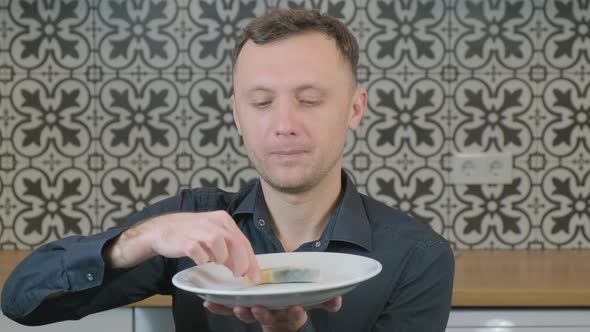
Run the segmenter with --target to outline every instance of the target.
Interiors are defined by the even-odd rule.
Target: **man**
[[[355,86],[359,47],[350,31],[337,20],[313,11],[295,10],[274,10],[250,22],[237,44],[234,56],[234,93],[232,100],[235,121],[251,160],[260,175],[260,181],[236,193],[202,189],[184,190],[177,196],[152,205],[132,216],[126,226],[110,229],[101,234],[87,237],[70,237],[41,247],[17,267],[8,280],[2,295],[2,307],[5,315],[23,324],[36,325],[80,317],[137,301],[157,293],[172,295],[176,331],[410,331],[415,332],[444,331],[450,310],[454,263],[453,254],[447,242],[427,226],[356,191],[354,184],[341,168],[347,129],[356,129],[366,108],[367,92]],[[271,311],[261,306],[229,308],[203,301],[193,294],[175,288],[170,281],[174,274],[197,263],[214,262],[226,265],[235,275],[258,279],[259,270],[255,254],[287,251],[327,251],[357,254],[377,259],[384,266],[381,273],[345,295],[308,311],[298,305],[287,310]]]

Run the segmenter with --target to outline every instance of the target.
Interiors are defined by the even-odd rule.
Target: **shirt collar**
[[[372,239],[372,232],[371,228],[360,193],[357,190],[355,185],[345,171],[342,171],[342,184],[344,192],[341,198],[339,205],[336,210],[336,215],[330,223],[334,223],[330,240],[335,241],[340,241],[352,243],[360,246],[371,252],[373,248]]]
[[[256,199],[258,191],[260,187],[260,180],[258,180],[252,185],[245,190],[250,190],[232,213],[232,218],[239,214],[254,214],[254,209],[256,205]]]
[[[330,241],[339,241],[351,243],[362,247],[369,251],[373,249],[372,238],[372,231],[364,206],[361,196],[351,179],[345,171],[342,171],[342,187],[344,191],[331,219],[324,232],[322,238],[326,237]],[[257,210],[267,216],[263,195],[259,179],[256,184],[252,186],[250,190],[239,204],[232,214],[232,216],[245,213],[254,215]]]

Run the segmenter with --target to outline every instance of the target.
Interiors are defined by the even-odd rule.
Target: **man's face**
[[[361,89],[356,89],[350,67],[336,45],[335,41],[318,32],[309,32],[262,45],[248,41],[241,50],[234,72],[234,94],[232,98],[235,121],[242,136],[250,159],[265,182],[280,192],[298,193],[312,188],[328,175],[340,171],[347,129],[356,129],[366,106],[366,92]]]

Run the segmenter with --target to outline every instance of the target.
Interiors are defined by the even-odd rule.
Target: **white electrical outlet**
[[[508,153],[491,154],[485,153],[463,153],[454,155],[453,154],[451,162],[452,168],[450,175],[450,179],[451,183],[462,184],[507,184],[512,182],[512,155]]]

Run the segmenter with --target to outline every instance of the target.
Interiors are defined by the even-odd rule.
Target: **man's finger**
[[[221,236],[221,235],[214,237],[210,243],[209,242],[210,247],[208,247],[210,254],[211,252],[212,258],[216,263],[223,264],[228,260],[229,256],[229,251],[226,242],[226,237],[230,233],[224,230],[223,233],[228,233]]]
[[[229,316],[233,315],[233,310],[230,308],[217,304],[207,301],[203,301],[203,305],[206,309],[215,314],[227,316]]]
[[[342,306],[342,296],[338,296],[322,304],[322,308],[330,312],[336,312],[340,310]]]
[[[264,326],[267,325],[272,325],[273,323],[273,318],[272,314],[269,310],[264,307],[260,306],[255,306],[251,308],[251,312],[254,317],[260,324]]]
[[[326,310],[330,312],[336,312],[340,310],[342,305],[342,299],[341,295],[331,299],[323,303],[317,305],[307,306],[303,309],[307,310],[318,309],[322,309]]]
[[[191,245],[190,249],[187,251],[186,255],[192,259],[199,265],[205,264],[206,263],[210,261],[210,257],[207,252],[199,242],[195,242],[195,243]]]
[[[245,274],[253,280],[258,281],[257,274],[260,269],[250,242],[242,232],[231,217],[228,214],[224,220],[224,227],[233,234],[227,244],[230,252],[230,260],[233,262],[226,264],[233,267],[232,271],[235,275],[242,276]]]
[[[297,305],[289,307],[288,312],[287,310],[288,319],[292,321],[299,321],[305,318],[306,313],[303,307],[299,305]]]
[[[233,308],[233,312],[236,317],[242,321],[246,323],[252,323],[256,322],[256,318],[253,315],[250,309],[245,307],[239,306],[237,306]]]
[[[234,269],[232,272],[237,276],[243,276],[249,268],[249,259],[247,255],[246,246],[244,246],[242,241],[234,238],[231,242],[231,253]]]
[[[248,251],[247,255],[249,260],[248,269],[246,272],[246,274],[254,283],[258,283],[260,280],[260,268],[256,257],[252,247],[248,244]]]

